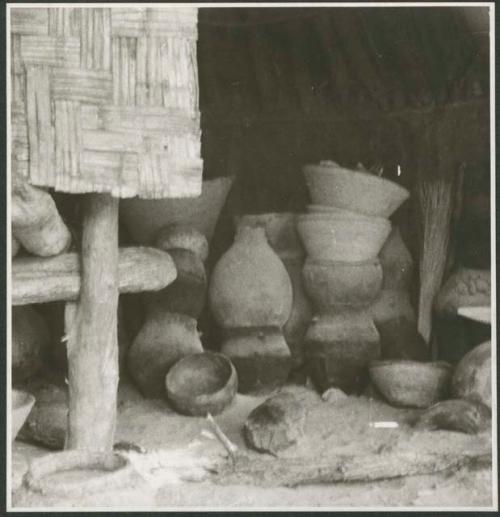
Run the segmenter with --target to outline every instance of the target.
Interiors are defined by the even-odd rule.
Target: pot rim
[[[423,367],[428,370],[435,370],[452,371],[452,365],[445,361],[420,361],[409,359],[376,359],[378,360],[371,361],[369,365],[369,370],[388,367],[394,367],[406,365],[411,366],[415,366],[419,368]]]
[[[392,227],[390,220],[384,217],[359,215],[353,216],[345,214],[334,214],[312,213],[305,214],[300,214],[297,219],[297,224],[298,226],[304,223],[314,223],[318,222],[326,223],[330,222],[332,223],[349,221],[357,223],[369,224],[370,225],[382,227]]]
[[[359,171],[339,166],[320,164],[310,164],[304,165],[302,169],[305,176],[310,176],[315,174],[320,175],[327,175],[349,177],[354,178],[355,180],[359,179],[371,181],[375,184],[384,185],[402,197],[406,200],[410,194],[406,188],[391,180],[367,172]]]

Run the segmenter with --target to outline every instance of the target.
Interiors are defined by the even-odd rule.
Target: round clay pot
[[[120,218],[136,243],[146,245],[152,244],[161,228],[169,224],[177,223],[195,228],[204,234],[210,243],[219,216],[235,177],[220,177],[215,179],[203,181],[201,196],[194,198],[164,199],[153,200],[134,198],[121,200],[120,207]]]
[[[416,322],[405,317],[401,316],[383,321],[376,322],[376,326],[380,336],[381,352],[382,359],[407,359],[419,361],[428,361],[431,359],[430,354],[430,350],[424,339],[418,332]]]
[[[32,409],[36,399],[30,394],[26,392],[14,389],[12,389],[12,409],[11,432],[11,440],[14,441]]]
[[[271,391],[285,383],[291,370],[292,363],[290,351],[281,332],[277,329],[263,328],[233,329],[224,341],[220,351],[230,358],[236,369],[238,376],[238,391],[247,394],[257,394]]]
[[[192,227],[180,224],[171,224],[160,229],[155,242],[155,247],[167,251],[178,249],[183,249],[194,253],[203,263],[207,259],[209,250],[209,245],[206,237],[199,231]]]
[[[285,266],[267,242],[264,227],[239,226],[234,243],[218,261],[212,273],[209,288],[209,297],[211,310],[218,324],[225,328],[258,327],[282,327],[287,321],[291,312],[293,297],[291,282]]]
[[[235,217],[235,224],[236,228],[244,225],[256,227],[257,226],[264,226],[268,242],[281,259],[297,259],[303,257],[305,252],[296,230],[296,224],[297,214],[289,212],[281,213],[247,214]]]
[[[389,403],[396,406],[426,408],[447,397],[451,375],[451,369],[449,364],[444,362],[422,362],[406,360],[384,360],[373,362],[370,366],[369,371],[370,377],[375,386]]]
[[[391,230],[391,224],[389,220],[380,218],[364,219],[354,218],[332,214],[303,214],[299,216],[297,225],[298,231],[309,257],[314,260],[320,260],[346,262],[361,262],[375,259],[378,254]]]
[[[22,381],[36,374],[42,365],[43,356],[48,351],[50,344],[50,333],[45,321],[39,313],[34,310],[31,306],[14,306],[12,309],[12,376],[14,382]]]
[[[304,337],[312,317],[312,306],[304,288],[304,284],[302,275],[303,263],[302,259],[292,259],[282,258],[283,262],[286,268],[292,283],[293,295],[293,302],[290,316],[283,328],[283,334],[292,354],[293,369],[299,368],[303,362],[303,353]]]
[[[236,371],[230,360],[223,355],[211,352],[205,352],[185,357],[176,363],[169,371],[166,377],[166,389],[168,398],[179,412],[186,415],[199,416],[205,416],[209,413],[215,415],[221,413],[232,401],[236,393],[238,384]]]
[[[476,306],[489,306],[491,302],[491,274],[490,270],[459,268],[448,279],[444,284],[437,296],[435,302],[435,309],[438,313],[449,314],[456,314],[459,307]]]
[[[323,392],[332,387],[337,387],[348,393],[361,393],[368,383],[367,367],[370,362],[380,356],[380,348],[379,337],[376,327],[367,313],[361,312],[355,312],[323,317],[313,322],[306,334],[305,354],[307,367],[311,378],[319,390]]]
[[[172,249],[168,251],[175,264],[177,271],[177,276],[175,281],[165,288],[158,291],[144,293],[144,298],[148,307],[148,311],[160,308],[168,312],[185,314],[196,319],[199,317],[205,305],[207,282],[206,273],[204,265],[200,258],[192,252],[186,249]]]
[[[376,301],[370,306],[369,311],[373,318],[376,324],[402,317],[412,322],[416,321],[416,315],[412,305],[411,304],[408,291],[404,290],[387,290],[383,289],[380,293]]]
[[[401,290],[409,288],[413,272],[413,260],[411,255],[404,243],[400,234],[399,228],[394,226],[389,236],[379,254],[379,258],[383,272],[383,289]]]
[[[136,337],[128,352],[128,369],[138,388],[145,397],[160,398],[165,395],[165,377],[171,366],[184,356],[203,351],[202,346],[197,330],[197,323],[194,318],[181,314],[159,311],[151,313]]]
[[[378,259],[364,262],[351,263],[347,262],[317,261],[308,258],[304,265],[303,272],[304,286],[316,309],[321,314],[337,312],[342,308],[350,309],[366,307],[372,303],[379,295],[382,284],[382,269]]]
[[[465,355],[458,364],[455,370],[452,381],[452,393],[455,398],[461,398],[470,400],[476,402],[480,402],[491,409],[492,405],[491,399],[492,393],[491,342],[489,341],[477,346]]]
[[[322,162],[317,165],[308,165],[303,168],[306,181],[313,204],[328,205],[372,216],[389,218],[395,211],[409,196],[408,190],[389,180],[368,173],[350,170],[327,162]]]

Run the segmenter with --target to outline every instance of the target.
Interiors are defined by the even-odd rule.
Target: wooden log
[[[59,254],[68,249],[71,243],[71,235],[69,230],[59,214],[54,201],[49,193],[21,181],[15,181],[13,185],[12,198],[12,231],[14,236],[26,250],[33,254],[46,257]]]
[[[12,267],[12,305],[24,305],[34,303],[44,303],[54,301],[74,301],[78,299],[81,283],[81,267],[78,253],[67,253],[49,258],[24,257],[13,260]],[[156,291],[169,285],[175,280],[177,275],[175,265],[169,254],[163,251],[146,247],[132,247],[119,249],[118,268],[118,285],[120,293],[130,293],[146,291]]]
[[[339,455],[324,461],[311,461],[311,459],[282,459],[271,462],[252,457],[237,457],[236,463],[225,466],[213,480],[218,485],[236,485],[253,484],[258,486],[275,487],[281,486],[290,487],[322,483],[357,482],[365,482],[444,472],[454,472],[462,468],[491,468],[491,451],[484,450],[450,454],[442,454],[423,452],[399,452],[379,454]]]
[[[86,198],[83,226],[82,247],[82,275],[81,290],[73,326],[69,333],[67,342],[68,358],[69,402],[67,449],[81,449],[105,451],[111,451],[113,446],[117,411],[118,364],[117,320],[118,300],[118,200],[107,194],[89,194]]]

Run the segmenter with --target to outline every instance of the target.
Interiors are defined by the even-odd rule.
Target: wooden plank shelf
[[[43,303],[55,301],[75,301],[79,298],[81,279],[81,268],[79,255],[75,253],[65,253],[51,258],[29,257],[15,258],[12,263],[12,288],[11,297],[12,305],[24,305],[34,303]],[[144,247],[128,247],[119,249],[118,272],[119,293],[128,293],[159,290],[169,285],[176,279],[177,275],[175,264],[168,253],[154,248]]]

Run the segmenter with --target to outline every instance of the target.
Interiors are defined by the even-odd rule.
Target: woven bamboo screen
[[[185,6],[178,8],[29,8],[11,7],[10,12],[11,54],[12,172],[27,178],[30,183],[72,193],[108,192],[115,196],[152,198],[197,196],[201,193],[200,119],[198,106],[197,35],[197,9]]]

